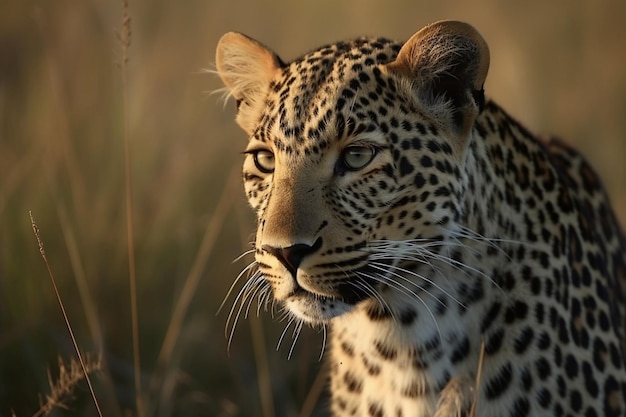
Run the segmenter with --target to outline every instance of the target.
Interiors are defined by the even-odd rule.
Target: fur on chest
[[[419,309],[406,307],[393,312],[377,309],[370,305],[365,305],[332,324],[330,366],[332,405],[334,415],[411,416],[434,416],[436,410],[443,407],[452,408],[460,412],[468,410],[471,405],[474,378],[480,352],[480,340],[474,340],[472,325],[446,315],[435,318]]]

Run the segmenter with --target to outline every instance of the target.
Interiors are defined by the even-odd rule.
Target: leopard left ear
[[[484,39],[471,25],[456,21],[441,21],[425,27],[412,36],[402,47],[395,61],[387,65],[388,70],[409,81],[406,85],[411,89],[412,94],[417,94],[421,103],[439,119],[443,117],[450,121],[454,130],[461,135],[466,136],[471,128],[476,117],[484,105],[484,92],[483,87],[489,67],[489,49]]]
[[[236,119],[238,123],[248,134],[252,134],[256,124],[258,115],[271,80],[283,64],[280,58],[272,51],[254,39],[240,33],[231,32],[222,36],[218,44],[216,52],[216,61],[217,71],[231,96],[235,98],[238,110]]]

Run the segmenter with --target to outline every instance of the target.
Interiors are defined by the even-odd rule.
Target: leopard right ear
[[[416,94],[426,106],[430,109],[442,120],[448,119],[451,127],[462,137],[467,137],[474,121],[484,104],[484,94],[483,87],[489,67],[489,49],[484,39],[473,27],[466,23],[455,21],[440,21],[425,27],[412,36],[402,47],[395,61],[387,65],[388,69],[408,82],[410,93]]]
[[[237,103],[237,122],[248,134],[252,134],[271,80],[282,66],[282,62],[277,55],[259,42],[240,33],[231,32],[224,34],[218,43],[216,53],[216,61],[217,71],[228,91],[228,95],[234,97]]]

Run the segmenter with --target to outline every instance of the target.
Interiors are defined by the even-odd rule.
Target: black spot
[[[434,141],[430,140],[427,145],[428,149],[433,153],[437,153],[441,151],[439,144]]]
[[[403,177],[410,174],[414,171],[414,167],[413,166],[406,157],[403,156],[400,160],[400,175]]]
[[[525,398],[518,398],[514,403],[510,415],[512,417],[525,417],[529,415],[530,407],[529,401]]]
[[[563,357],[562,353],[561,348],[557,343],[554,347],[553,351],[554,357],[553,356],[554,362],[554,363],[557,367],[561,367],[561,366],[563,362]]]
[[[397,350],[394,348],[390,346],[386,345],[381,341],[380,340],[375,342],[375,348],[379,355],[384,359],[389,360],[393,360],[396,358],[397,354]]]
[[[562,417],[564,414],[563,407],[559,404],[561,403],[555,403],[553,412],[553,416],[556,417]]]
[[[570,395],[570,407],[571,407],[573,411],[577,413],[581,411],[582,407],[582,397],[579,391],[575,390],[571,390]]]
[[[434,165],[432,160],[429,156],[425,155],[420,159],[420,162],[421,166],[425,168],[429,168],[433,166]]]
[[[490,355],[497,353],[502,345],[503,340],[504,336],[504,333],[503,329],[498,329],[487,338],[485,344],[485,354]]]
[[[610,351],[610,355],[613,367],[617,369],[621,369],[622,367],[623,362],[622,362],[624,358],[620,350],[614,343],[610,343],[609,347]]]
[[[565,345],[569,343],[569,334],[568,330],[567,325],[564,319],[561,317],[558,322],[558,327],[559,339],[561,343]]]
[[[547,409],[551,403],[552,397],[550,393],[550,391],[545,388],[541,388],[541,389],[537,391],[536,396],[537,401],[542,408]]]
[[[520,380],[522,388],[527,392],[532,388],[533,382],[532,374],[528,368],[529,367],[525,367],[521,369],[520,374]]]
[[[401,394],[406,397],[411,398],[416,398],[424,396],[428,391],[428,387],[415,381],[414,381],[407,385],[401,390]]]
[[[562,375],[558,375],[556,379],[557,387],[557,391],[561,398],[565,398],[567,388],[566,383]]]
[[[604,405],[606,416],[620,416],[624,415],[620,413],[620,409],[623,404],[624,400],[622,397],[620,401],[613,401],[613,398],[621,398],[620,386],[616,379],[612,376],[609,376],[606,380],[604,386]]]
[[[573,355],[569,354],[568,354],[565,359],[565,369],[567,376],[571,379],[575,379],[578,375],[579,369],[579,365],[577,360]]]
[[[399,319],[401,323],[402,324],[406,326],[412,325],[414,321],[417,317],[417,314],[415,310],[411,309],[405,309],[400,315]]]
[[[353,357],[354,355],[354,346],[346,341],[343,341],[340,346],[343,352],[350,357]]]
[[[504,319],[505,317],[505,323],[509,324],[514,322],[516,320],[522,320],[526,317],[528,310],[528,305],[520,300],[516,300],[513,304],[506,309]]]
[[[381,404],[375,402],[371,402],[369,405],[368,410],[368,415],[371,417],[384,417],[384,415],[383,408]]]
[[[356,377],[349,371],[344,374],[343,381],[348,391],[353,393],[360,394],[362,391],[362,381]]]
[[[437,196],[449,196],[450,194],[450,190],[444,186],[442,186],[435,190],[434,195]]]
[[[535,317],[538,324],[542,324],[544,321],[545,313],[545,309],[543,304],[541,303],[537,303],[535,307]]]
[[[367,370],[369,375],[371,376],[375,376],[379,375],[381,371],[381,367],[379,365],[369,361],[365,355],[362,355],[362,359],[363,363]]]
[[[485,396],[489,399],[494,399],[499,397],[507,390],[511,383],[512,379],[512,367],[510,363],[506,363],[505,365],[501,367],[493,377],[486,381],[485,388]]]
[[[610,327],[610,321],[608,316],[605,312],[601,310],[598,315],[598,323],[600,327],[601,330],[605,332],[609,331]]]
[[[418,356],[413,358],[411,363],[413,368],[414,368],[421,371],[428,369],[429,365],[428,362],[421,358],[421,357]]]
[[[498,315],[502,306],[500,302],[494,302],[488,311],[485,315],[482,321],[480,329],[483,334],[487,328],[488,329]]]
[[[346,410],[347,406],[347,403],[345,399],[341,397],[337,396],[334,396],[333,399],[333,406],[336,405],[341,410]]]
[[[537,373],[538,376],[542,381],[547,379],[551,373],[551,369],[550,364],[545,358],[541,357],[535,361],[535,366]]]
[[[539,278],[535,277],[534,276],[531,280],[531,291],[533,294],[534,295],[539,295],[541,292],[541,281]]]
[[[366,307],[366,312],[367,316],[373,321],[380,321],[390,319],[392,316],[391,312],[388,309],[377,304],[372,303]]]
[[[521,354],[526,351],[526,350],[532,341],[534,336],[534,331],[529,327],[525,327],[515,340],[514,344],[516,353]]]
[[[537,341],[537,346],[540,350],[544,351],[548,349],[549,348],[551,344],[551,340],[549,335],[547,332],[543,332],[539,337]]]
[[[452,354],[451,359],[451,363],[455,364],[461,361],[467,357],[470,352],[470,342],[468,338],[464,337],[461,341],[455,348]]]

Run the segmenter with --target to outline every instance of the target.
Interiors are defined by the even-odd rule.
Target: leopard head
[[[487,44],[471,26],[460,22],[444,21],[425,27],[403,44],[380,38],[363,38],[328,45],[287,63],[260,43],[240,33],[227,33],[219,42],[216,59],[218,73],[237,104],[237,122],[249,136],[242,170],[246,195],[259,220],[254,253],[260,277],[271,286],[273,297],[295,316],[311,323],[324,323],[366,300],[384,303],[382,288],[412,286],[397,282],[412,260],[402,254],[402,247],[420,242],[441,242],[463,215],[461,199],[464,192],[463,161],[472,126],[484,102],[483,87],[489,63]],[[402,279],[417,280],[416,275]]]

